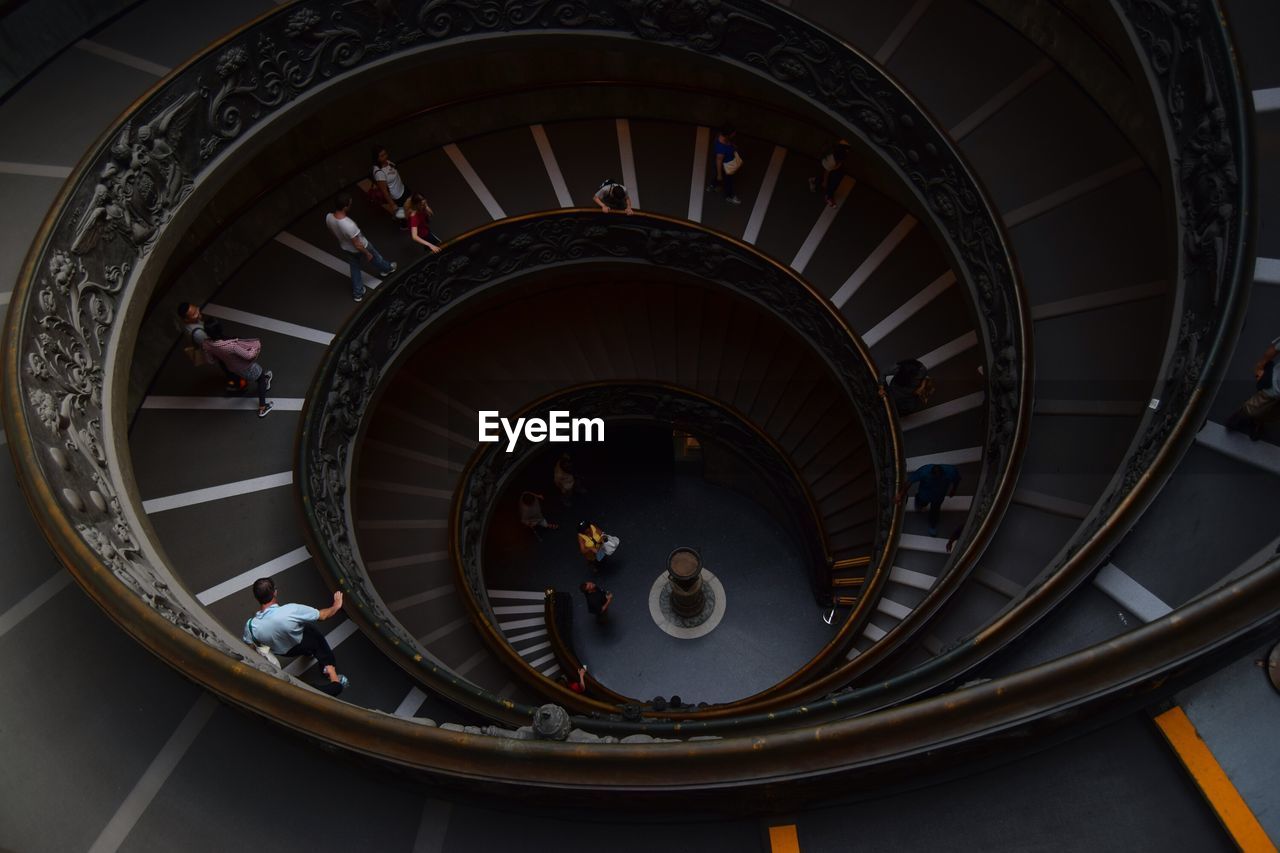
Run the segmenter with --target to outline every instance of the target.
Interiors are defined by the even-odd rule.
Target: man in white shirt
[[[261,607],[247,622],[241,639],[254,646],[266,646],[276,655],[312,657],[330,681],[324,692],[337,696],[348,683],[348,678],[337,673],[335,656],[327,641],[313,623],[330,618],[339,612],[343,605],[343,594],[335,591],[332,606],[320,610],[304,605],[278,603],[278,592],[272,578],[261,578],[254,582],[253,593]]]
[[[351,270],[353,300],[360,303],[364,297],[364,288],[362,270],[362,262],[368,260],[379,277],[385,277],[398,267],[394,262],[389,262],[379,254],[369,241],[363,238],[361,230],[348,213],[353,200],[349,193],[342,193],[335,198],[333,211],[326,215],[326,224],[338,243],[340,250],[347,259]]]
[[[384,208],[403,223],[406,218],[404,204],[410,194],[394,163],[390,160],[388,152],[383,146],[375,146],[374,152],[373,179],[385,199]]]

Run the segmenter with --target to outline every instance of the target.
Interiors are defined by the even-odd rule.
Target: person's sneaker
[[[271,401],[268,401],[265,405],[259,408],[258,413],[258,418],[265,418],[269,412],[273,410],[275,404]]]
[[[406,218],[405,210],[401,207],[395,211],[395,219],[402,220]]]
[[[725,201],[730,204],[741,204],[741,200],[736,196],[730,196],[725,199]]]
[[[816,180],[813,176],[808,179],[808,186],[811,193],[816,191]]]
[[[360,304],[364,299],[364,293],[363,291],[359,294],[353,296],[353,301]]]
[[[378,275],[381,278],[385,278],[396,271],[398,266],[396,262],[390,262],[389,269],[383,272],[379,272]]]
[[[273,379],[273,371],[267,370],[265,373],[265,377],[266,381],[264,390],[270,391]]]

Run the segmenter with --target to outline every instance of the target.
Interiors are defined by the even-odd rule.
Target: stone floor
[[[825,644],[835,630],[823,622],[795,543],[777,521],[747,496],[705,480],[695,464],[692,471],[672,464],[669,433],[619,435],[611,431],[606,444],[574,450],[578,476],[589,490],[565,508],[549,482],[555,453],[531,462],[505,502],[512,506],[511,526],[494,525],[486,544],[485,563],[489,588],[574,590],[593,574],[576,551],[576,524],[591,519],[623,544],[594,579],[615,595],[609,624],[597,626],[581,595],[574,595],[574,647],[596,677],[613,689],[639,699],[678,694],[685,703],[720,702],[746,697],[767,688],[804,663]],[[648,599],[652,583],[664,570],[669,550],[679,545],[693,546],[724,585],[727,607],[722,621],[711,633],[696,639],[678,639],[663,632],[650,617]],[[543,510],[561,529],[541,532],[540,541],[514,522],[516,496],[526,487],[547,495]]]

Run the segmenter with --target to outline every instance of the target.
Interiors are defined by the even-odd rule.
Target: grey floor
[[[607,443],[575,452],[576,471],[589,488],[566,508],[548,481],[554,457],[538,459],[523,472],[515,491],[532,486],[546,495],[545,514],[561,528],[541,532],[540,542],[515,522],[515,494],[507,494],[502,509],[510,509],[510,524],[494,523],[485,546],[486,583],[490,588],[532,590],[554,588],[574,593],[573,641],[576,652],[603,684],[634,699],[679,695],[685,703],[722,702],[747,697],[776,683],[814,655],[835,633],[824,621],[795,543],[778,521],[747,496],[704,479],[698,470],[671,470],[671,435],[660,430],[628,430],[627,435],[606,435]],[[699,549],[705,566],[725,585],[726,611],[719,625],[703,638],[677,639],[660,630],[649,613],[651,584],[663,573],[669,551],[681,545]],[[594,574],[577,551],[576,523],[588,519],[622,540],[621,548]],[[589,578],[615,594],[608,623],[600,626],[588,612],[577,586]]]

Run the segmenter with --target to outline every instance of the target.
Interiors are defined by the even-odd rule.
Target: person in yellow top
[[[578,525],[578,543],[580,552],[593,568],[598,568],[598,564],[614,553],[620,542],[618,537],[607,534],[598,526],[591,522],[583,521]]]

